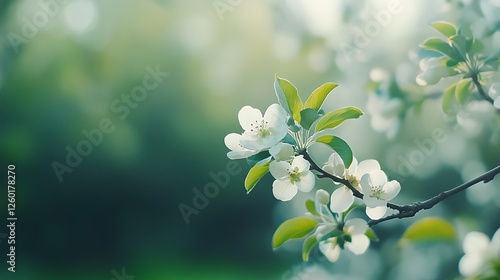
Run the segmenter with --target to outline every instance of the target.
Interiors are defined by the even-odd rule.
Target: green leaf
[[[309,200],[306,200],[305,204],[307,211],[316,216],[320,216],[320,214],[316,211],[315,202],[313,200],[307,199]]]
[[[297,217],[288,220],[284,222],[278,227],[273,236],[272,241],[272,245],[274,249],[280,246],[285,242],[291,239],[301,238],[312,232],[318,223],[316,220],[310,218],[304,217]]]
[[[269,172],[269,166],[271,162],[271,160],[270,160],[262,165],[256,165],[252,167],[249,171],[245,180],[245,188],[248,194],[255,186],[262,177]]]
[[[470,54],[469,55],[473,56],[473,55],[478,53],[482,51],[484,47],[484,46],[480,40],[474,39],[467,39],[466,42],[466,52]]]
[[[465,61],[466,60],[467,46],[467,42],[466,38],[460,35],[456,35],[449,38],[449,41],[453,49],[462,59],[461,61]]]
[[[306,129],[309,130],[313,123],[319,118],[320,118],[319,114],[314,109],[310,108],[306,108],[300,112],[301,118],[301,120],[300,125]]]
[[[428,39],[423,43],[419,45],[421,48],[438,52],[447,56],[454,60],[460,61],[464,61],[464,58],[457,53],[449,44],[440,39],[436,38],[431,38],[429,39]]]
[[[309,259],[309,254],[311,250],[318,242],[315,235],[311,235],[304,241],[303,246],[302,253],[302,257],[303,261],[307,262]]]
[[[267,158],[271,156],[269,152],[267,151],[263,151],[259,153],[251,156],[246,159],[248,165],[251,167],[255,166],[256,164],[262,160]]]
[[[444,91],[442,101],[442,107],[444,113],[449,114],[451,113],[452,105],[455,99],[454,97],[455,95],[456,83],[453,83]]]
[[[447,221],[441,218],[435,217],[429,217],[420,220],[411,225],[406,231],[403,236],[401,242],[404,243],[423,241],[448,240],[453,240],[457,237],[453,226]]]
[[[446,61],[446,67],[451,67],[456,66],[459,62],[455,60],[449,59]]]
[[[500,57],[500,51],[496,51],[498,52],[495,52],[490,55],[484,59],[484,63],[486,64],[494,61],[498,61],[498,60]]]
[[[304,105],[305,108],[310,108],[316,110],[314,111],[318,111],[321,107],[324,101],[330,92],[338,86],[338,84],[333,83],[329,82],[331,83],[326,83],[314,90],[307,100],[306,101]]]
[[[302,110],[303,106],[302,102],[298,94],[297,88],[290,82],[286,79],[282,79],[276,76],[274,85],[276,94],[279,102],[286,112],[293,117],[293,119],[300,123],[300,111]]]
[[[366,236],[371,240],[376,242],[380,240],[379,239],[375,232],[374,232],[372,228],[368,228],[366,232],[365,233]]]
[[[323,143],[329,146],[336,152],[337,152],[342,159],[347,169],[351,165],[353,158],[353,154],[351,149],[349,145],[342,139],[336,136],[328,135],[327,135],[319,137],[316,141],[316,142]]]
[[[472,90],[470,88],[472,81],[471,79],[463,79],[458,82],[456,86],[455,92],[455,96],[458,101],[462,105],[466,103],[472,94]]]
[[[443,21],[436,21],[438,22],[433,22],[431,25],[438,31],[444,35],[444,36],[449,37],[453,36],[457,34],[457,31],[455,27],[450,23]]]
[[[341,108],[328,113],[321,118],[318,122],[314,131],[318,132],[330,128],[335,128],[343,122],[348,119],[355,119],[360,117],[363,113],[359,108],[350,106],[350,107]]]

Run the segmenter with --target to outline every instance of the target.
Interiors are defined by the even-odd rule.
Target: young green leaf
[[[419,45],[423,49],[435,51],[445,55],[454,60],[460,61],[464,61],[464,58],[460,55],[448,44],[442,40],[437,38],[429,38],[423,43]]]
[[[303,106],[302,102],[299,96],[296,87],[292,83],[285,79],[282,79],[276,76],[274,85],[276,94],[279,102],[286,112],[293,117],[293,119],[300,123],[300,111],[302,110]]]
[[[255,186],[262,177],[269,172],[269,166],[271,162],[271,160],[269,160],[269,161],[261,165],[256,165],[252,167],[249,171],[245,180],[245,188],[248,194]]]
[[[318,223],[316,220],[310,218],[304,217],[297,217],[288,220],[284,222],[278,227],[273,236],[272,241],[272,245],[274,249],[280,246],[285,242],[291,239],[296,239],[301,238],[312,232]]]
[[[452,105],[455,99],[454,96],[455,96],[456,84],[457,83],[454,83],[450,85],[444,92],[442,100],[442,107],[444,113],[449,114],[451,113]]]
[[[352,162],[353,158],[353,154],[351,149],[349,145],[342,139],[336,136],[328,135],[327,135],[319,137],[316,141],[316,142],[323,143],[327,145],[333,149],[342,159],[347,169],[348,168],[349,168]]]
[[[331,83],[326,83],[314,90],[307,100],[306,101],[304,105],[305,108],[310,108],[316,110],[314,111],[318,111],[321,107],[324,101],[331,91],[336,88],[339,84]]]
[[[438,31],[444,35],[444,36],[449,37],[453,36],[457,34],[457,31],[455,27],[450,23],[443,21],[436,21],[438,22],[433,22],[431,25]]]
[[[366,236],[371,240],[376,242],[380,240],[379,239],[375,232],[374,232],[372,228],[368,228],[366,232],[365,233]]]
[[[471,79],[463,79],[458,82],[455,91],[455,96],[458,101],[462,105],[466,103],[472,94],[472,90],[470,88],[472,81]]]
[[[303,244],[302,255],[303,261],[307,262],[309,259],[309,254],[311,250],[318,242],[315,235],[311,235],[305,240]]]
[[[314,109],[310,108],[306,108],[300,112],[301,118],[301,120],[300,125],[304,128],[308,130],[309,130],[313,123],[319,118],[320,118],[319,114]]]
[[[311,213],[311,214],[316,216],[320,216],[320,214],[316,212],[315,202],[313,200],[307,199],[309,200],[306,200],[305,204],[307,211]]]
[[[246,159],[248,165],[251,167],[255,166],[256,164],[265,159],[271,156],[269,152],[267,151],[263,151],[259,153],[251,156]]]
[[[420,220],[411,225],[406,231],[403,236],[401,240],[402,243],[421,241],[446,240],[452,240],[456,238],[456,234],[453,226],[447,221],[441,218],[433,217],[429,217]]]
[[[355,119],[360,117],[363,113],[359,108],[355,107],[347,107],[338,109],[324,115],[318,122],[314,131],[317,132],[330,128],[335,128],[343,122],[348,119]]]
[[[460,35],[456,35],[449,38],[449,41],[453,49],[462,59],[461,61],[465,61],[466,60],[467,46],[467,42],[466,38]]]

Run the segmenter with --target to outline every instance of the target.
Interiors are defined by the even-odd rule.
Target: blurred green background
[[[358,160],[377,158],[390,177],[401,181],[403,187],[398,204],[423,199],[478,175],[500,163],[499,118],[481,119],[468,121],[442,116],[439,99],[424,97],[440,88],[419,88],[414,81],[418,72],[418,43],[435,34],[427,25],[434,20],[448,20],[456,24],[473,24],[481,19],[496,35],[499,24],[488,20],[479,1],[396,1],[401,8],[361,47],[355,43],[358,32],[375,20],[379,12],[388,9],[388,1],[219,1],[127,0],[3,1],[0,5],[0,166],[6,170],[8,164],[16,164],[16,204],[17,226],[16,273],[7,272],[7,239],[0,239],[0,279],[119,279],[123,268],[137,280],[178,279],[454,279],[461,254],[461,238],[469,230],[479,230],[491,235],[499,227],[500,183],[498,179],[455,197],[417,217],[432,215],[444,217],[455,225],[460,237],[455,241],[400,247],[397,242],[403,231],[415,218],[381,224],[376,230],[383,239],[360,258],[345,253],[337,264],[330,264],[318,255],[309,265],[301,264],[299,243],[293,243],[275,252],[271,248],[272,232],[285,218],[304,213],[302,203],[310,194],[301,195],[297,202],[277,202],[271,192],[272,178],[266,177],[250,195],[245,194],[243,183],[248,167],[242,160],[236,164],[240,170],[208,205],[186,223],[179,209],[181,203],[192,206],[195,191],[214,181],[209,172],[225,172],[228,162],[223,137],[230,132],[241,132],[236,116],[240,108],[249,105],[263,110],[276,101],[273,88],[274,73],[293,81],[304,99],[316,87],[329,81],[341,84],[325,103],[326,110],[352,105],[366,111],[371,85],[382,77],[393,75],[406,91],[414,94],[404,104],[423,99],[419,112],[411,104],[393,118],[389,127],[398,131],[388,137],[373,123],[370,112],[338,130],[338,134],[350,143]],[[66,165],[67,149],[74,150],[87,138],[82,132],[98,129],[103,119],[109,119],[114,127],[86,156],[59,180],[54,168],[54,162]],[[415,140],[431,139],[434,129],[441,129],[446,136],[446,143],[435,143],[435,150],[413,166],[413,174],[403,174],[397,169],[418,147]],[[148,67],[170,73],[132,105],[123,99],[144,83]],[[0,193],[0,220],[7,218],[6,186]],[[344,44],[357,46],[355,54],[349,56]],[[118,112],[114,105],[127,107],[128,113]],[[496,39],[489,34],[493,49]]]

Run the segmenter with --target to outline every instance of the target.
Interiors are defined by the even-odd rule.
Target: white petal
[[[344,226],[344,231],[352,235],[364,235],[367,230],[368,230],[368,226],[367,222],[363,219],[359,218],[355,218],[347,221]]]
[[[275,180],[273,183],[273,195],[274,195],[276,199],[283,201],[288,201],[292,199],[297,193],[297,187],[289,182],[290,181]]]
[[[386,183],[383,187],[383,191],[385,191],[381,194],[381,198],[387,201],[391,200],[392,199],[397,196],[397,195],[400,191],[401,187],[399,182],[395,180],[393,180],[391,181]]]
[[[348,169],[348,174],[353,175],[355,175],[357,171],[358,166],[358,162],[356,158],[354,157],[353,156],[353,160],[349,168]]]
[[[272,147],[269,151],[269,153],[273,156],[275,160],[280,161],[288,160],[291,159],[294,154],[294,149],[292,145],[285,143],[278,143],[278,144]]]
[[[339,257],[340,253],[341,250],[339,246],[333,244],[328,242],[320,242],[319,247],[320,250],[326,257],[332,263],[337,261]]]
[[[299,190],[303,192],[309,192],[314,188],[315,182],[315,177],[313,173],[309,171],[301,173],[300,181],[299,181],[295,183]]]
[[[481,273],[481,272],[484,268],[485,264],[485,260],[483,255],[479,254],[466,254],[460,259],[459,266],[459,270],[462,275],[468,277],[477,275]]]
[[[367,173],[371,176],[369,178],[371,187],[372,186],[382,186],[386,184],[387,182],[387,177],[385,173],[381,170],[376,170],[369,173]]]
[[[238,116],[239,122],[241,126],[245,131],[253,129],[252,125],[256,125],[258,122],[259,126],[262,119],[262,115],[260,110],[253,108],[250,106],[245,106],[239,111]]]
[[[496,100],[499,96],[500,98],[500,82],[497,82],[492,84],[489,90],[489,93],[490,97]]]
[[[354,201],[354,197],[352,191],[347,188],[342,186],[334,191],[331,196],[331,199],[330,208],[332,212],[341,213],[345,211],[352,205]]]
[[[494,107],[498,109],[500,109],[500,97],[497,97],[494,101]]]
[[[248,150],[244,150],[242,151],[231,151],[227,153],[227,157],[232,160],[239,159],[247,158],[259,152]]]
[[[360,235],[355,235],[351,236],[352,240],[352,242],[347,242],[345,243],[345,247],[354,253],[354,254],[359,255],[363,254],[368,248],[370,244],[370,241],[368,237],[363,234],[358,234]]]
[[[386,206],[387,204],[388,203],[384,200],[379,199],[375,197],[372,197],[368,195],[365,195],[363,198],[363,202],[364,202],[366,206],[374,208],[375,207]]]
[[[370,159],[372,160],[365,160],[359,163],[359,164],[355,173],[355,176],[359,181],[363,175],[372,171],[379,170],[381,169],[380,166],[379,162],[376,160]]]
[[[304,159],[302,155],[301,155],[294,158],[291,165],[293,170],[295,170],[297,167],[298,172],[301,173],[310,169],[310,163],[306,160]]]
[[[280,162],[274,161],[270,163],[269,170],[272,176],[276,179],[283,180],[288,178],[289,176],[289,171],[291,168],[290,164],[287,162],[282,161]]]
[[[288,131],[288,128],[286,124],[285,123],[281,123],[278,125],[276,125],[269,128],[269,132],[272,134],[265,136],[267,137],[276,143],[273,144],[273,145],[281,141],[286,135]]]
[[[490,249],[493,258],[500,258],[500,227],[495,233],[492,238],[490,245]]]
[[[362,193],[366,196],[371,195],[372,193],[371,188],[370,173],[367,173],[362,176],[360,181],[361,189]]]
[[[319,189],[316,191],[315,202],[321,204],[326,205],[329,203],[330,197],[329,193],[323,189]]]
[[[331,168],[332,172],[331,174],[339,177],[344,175],[345,168],[344,163],[340,156],[336,153],[332,153],[329,158],[328,160],[328,164]]]
[[[381,206],[377,207],[373,207],[375,208],[367,207],[366,208],[366,213],[370,219],[375,220],[377,220],[381,218],[385,215],[387,211],[387,207],[385,206]]]
[[[267,121],[269,124],[273,124],[278,121],[279,122],[286,123],[287,114],[286,113],[282,106],[278,104],[273,104],[269,106],[264,115],[264,121]]]
[[[317,227],[316,232],[315,230],[316,239],[319,240],[324,236],[329,233],[336,229],[336,225],[330,224],[325,224]]]
[[[243,135],[235,133],[231,133],[227,135],[226,135],[224,139],[224,142],[227,147],[231,150],[235,151],[244,150],[244,148],[240,145],[240,141]]]
[[[466,254],[472,253],[476,253],[483,254],[487,252],[489,245],[490,241],[488,237],[483,233],[474,231],[469,233],[465,236],[463,243],[463,249]]]

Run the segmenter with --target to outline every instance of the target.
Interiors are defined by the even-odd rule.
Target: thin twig
[[[486,183],[494,179],[495,176],[500,173],[500,165],[487,172],[469,181],[458,186],[440,193],[430,199],[405,205],[400,205],[389,203],[387,203],[387,207],[398,211],[398,213],[388,216],[378,220],[370,220],[367,225],[372,226],[393,219],[400,219],[412,217],[422,210],[430,209],[440,202],[447,198],[459,193],[476,184],[482,182]],[[335,182],[343,184],[353,192],[354,196],[363,199],[363,194],[353,187],[349,181],[326,172],[314,162],[307,152],[302,153],[305,159],[309,161],[311,165],[311,169],[315,170],[320,173],[317,176],[321,178],[328,178]]]
[[[473,82],[479,93],[481,97],[492,104],[494,104],[494,100],[488,95],[485,93],[483,88],[479,81],[478,76],[479,75],[475,74],[471,76]]]

